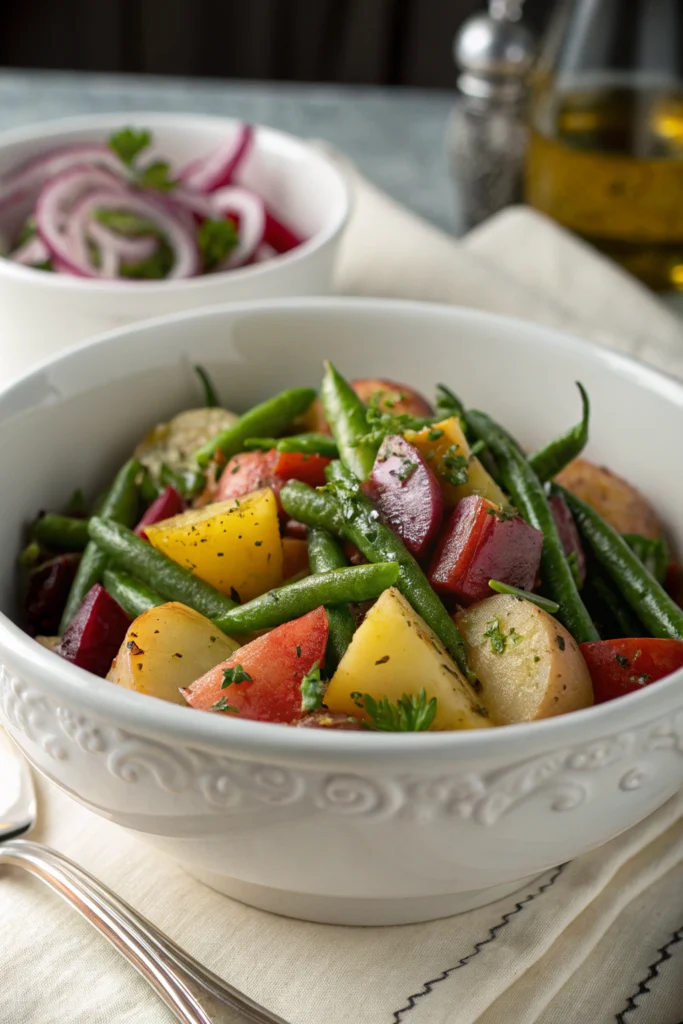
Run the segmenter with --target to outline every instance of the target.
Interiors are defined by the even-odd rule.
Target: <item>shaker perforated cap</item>
[[[497,18],[481,13],[466,20],[455,37],[453,51],[455,62],[466,75],[492,80],[496,79],[521,82],[528,75],[535,56],[535,39],[529,29],[520,22]]]

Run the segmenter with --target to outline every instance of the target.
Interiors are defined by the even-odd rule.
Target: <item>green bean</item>
[[[672,599],[642,563],[623,538],[594,510],[577,496],[563,488],[556,486],[556,490],[563,495],[575,519],[581,536],[629,606],[653,636],[660,638],[683,639],[683,611]]]
[[[591,591],[597,602],[596,614],[604,616],[605,610],[608,617],[608,625],[600,632],[603,639],[630,637],[642,637],[647,631],[619,594],[600,572],[592,572],[588,587],[587,603],[591,600]],[[613,632],[613,636],[607,636],[606,632]],[[611,618],[614,627],[609,624]]]
[[[329,629],[329,636],[326,655],[326,666],[330,674],[336,667],[346,651],[355,631],[355,620],[348,603],[327,606]],[[322,573],[348,566],[347,560],[339,544],[326,530],[313,528],[308,531],[308,554],[311,573]]]
[[[109,520],[126,525],[133,525],[137,516],[138,504],[138,495],[137,480],[142,473],[144,467],[135,459],[130,459],[119,471],[101,505],[100,516],[103,521]],[[73,618],[83,599],[93,585],[100,580],[107,562],[107,555],[91,541],[87,543],[68,596],[60,624],[59,633],[63,634]]]
[[[326,369],[321,388],[321,397],[327,419],[337,444],[341,461],[359,480],[366,480],[372,470],[377,452],[377,445],[365,443],[362,439],[368,432],[367,412],[366,407],[347,382],[330,362],[326,362]]]
[[[663,585],[667,574],[669,562],[669,551],[665,538],[654,540],[638,534],[622,534],[624,539],[635,554],[659,583]]]
[[[104,571],[102,583],[105,589],[109,594],[133,620],[145,612],[164,603],[164,598],[146,585],[126,572],[108,567]]]
[[[497,593],[511,595],[528,601],[536,605],[543,610],[551,614],[556,614],[559,609],[557,602],[548,599],[540,595],[494,580],[489,580],[488,584],[491,589]]]
[[[192,469],[174,469],[163,462],[159,472],[159,481],[163,488],[171,485],[183,499],[190,500],[197,496],[206,486],[207,481],[203,471]]]
[[[570,462],[580,454],[588,440],[590,412],[590,404],[588,395],[582,384],[577,382],[581,397],[583,409],[581,422],[568,430],[530,456],[528,460],[538,479],[543,483],[553,479]]]
[[[471,683],[476,685],[476,677],[468,666],[465,644],[452,618],[422,572],[416,561],[393,531],[379,521],[378,515],[372,504],[360,491],[350,472],[334,461],[328,468],[330,477],[336,482],[335,494],[318,491],[298,481],[287,482],[280,496],[284,508],[290,516],[311,527],[320,527],[355,544],[370,562],[398,562],[399,572],[396,586],[437,635]]]
[[[462,402],[458,396],[444,384],[437,384],[436,411],[438,415],[445,418],[453,416],[460,418],[464,421],[465,408]]]
[[[204,391],[205,407],[210,408],[215,408],[220,406],[220,402],[215,388],[207,371],[199,364],[194,367],[196,373],[199,378]]]
[[[395,562],[342,568],[311,576],[272,590],[215,619],[216,625],[230,635],[241,635],[263,629],[275,627],[305,614],[322,605],[334,605],[351,602],[360,602],[378,597],[382,592],[395,584],[398,576],[399,569]]]
[[[200,467],[205,467],[219,451],[227,459],[243,450],[244,440],[249,437],[278,434],[288,427],[295,418],[305,412],[316,397],[316,392],[309,388],[294,388],[280,393],[267,401],[250,409],[234,424],[214,437],[195,453],[195,457]]]
[[[338,458],[338,448],[333,438],[328,435],[320,433],[304,433],[298,435],[286,436],[282,438],[247,438],[244,443],[244,449],[249,450],[263,450],[268,451],[274,449],[279,452],[290,453],[316,454],[330,458]]]
[[[558,617],[578,643],[597,640],[599,636],[582,601],[572,572],[565,555],[556,523],[541,483],[516,442],[486,414],[478,411],[468,411],[467,418],[475,434],[487,443],[500,469],[503,485],[524,519],[543,533],[544,539],[541,560],[541,577],[550,597],[559,604]]]
[[[89,539],[86,519],[80,519],[54,513],[46,513],[34,522],[31,528],[30,535],[32,539],[37,541],[46,547],[67,551],[83,550],[86,546]]]
[[[94,516],[89,523],[89,531],[91,539],[116,567],[133,575],[168,601],[177,601],[185,604],[215,622],[236,607],[235,603],[212,586],[172,560],[120,524]]]

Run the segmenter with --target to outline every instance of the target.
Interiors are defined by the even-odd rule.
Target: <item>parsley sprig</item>
[[[147,130],[138,130],[130,127],[126,127],[110,136],[108,144],[130,173],[134,183],[142,187],[164,192],[170,191],[177,186],[178,182],[171,177],[169,163],[165,161],[156,161],[144,166],[140,166],[138,161],[140,156],[150,145],[152,141],[152,133]]]
[[[437,701],[435,697],[428,700],[424,686],[417,695],[403,693],[397,702],[391,702],[387,696],[377,700],[370,695],[355,691],[351,695],[356,706],[365,710],[371,721],[365,726],[374,730],[394,732],[425,731],[429,729],[435,719],[437,708]]]
[[[223,680],[220,687],[224,689],[231,685],[246,682],[251,682],[252,678],[243,668],[240,663],[223,671]]]
[[[230,253],[238,243],[238,234],[234,224],[231,220],[217,220],[207,219],[200,224],[197,234],[197,239],[202,258],[204,271],[214,270]]]
[[[516,645],[523,641],[523,636],[517,633],[513,626],[507,634],[503,634],[499,619],[495,618],[487,622],[488,630],[483,633],[483,637],[490,640],[492,650],[495,654],[502,655],[505,651],[509,642]]]
[[[364,445],[380,445],[385,438],[391,435],[401,435],[410,430],[418,431],[434,422],[433,418],[415,417],[408,414],[394,414],[390,408],[396,403],[390,396],[388,400],[387,395],[397,394],[399,400],[400,394],[392,392],[377,391],[371,397],[368,403],[366,415],[368,430],[366,434],[357,439],[355,446]]]

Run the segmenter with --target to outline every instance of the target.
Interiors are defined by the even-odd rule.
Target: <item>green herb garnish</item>
[[[152,140],[151,132],[147,130],[138,130],[127,127],[111,135],[108,141],[108,145],[124,164],[132,169],[137,158],[143,150],[149,146]]]
[[[154,189],[163,192],[168,192],[178,186],[178,181],[174,179],[170,176],[170,166],[168,162],[164,161],[156,161],[139,170],[137,177],[137,183],[142,187]]]
[[[227,219],[221,220],[213,220],[207,219],[200,224],[197,233],[197,240],[202,257],[204,270],[208,271],[216,268],[230,253],[238,243],[238,234],[233,222]]]
[[[450,445],[442,459],[439,471],[446,481],[455,486],[460,486],[467,483],[469,472],[469,458],[462,454],[458,454],[460,446],[456,444]]]
[[[428,730],[434,720],[437,709],[437,701],[435,696],[428,701],[424,686],[417,696],[404,694],[394,704],[386,696],[377,701],[370,695],[354,691],[351,696],[357,706],[363,708],[371,719],[371,723],[365,723],[366,727],[379,731],[402,732]]]
[[[222,689],[234,684],[239,684],[245,682],[251,682],[252,678],[243,668],[241,664],[238,664],[233,667],[223,670],[223,680],[221,686]]]
[[[133,279],[142,279],[153,280],[166,278],[173,266],[174,261],[173,252],[166,240],[162,239],[156,252],[144,261],[135,264],[121,263],[119,271],[120,276]]]
[[[240,713],[239,709],[229,704],[227,697],[221,697],[217,702],[212,705],[211,711]]]
[[[495,618],[487,622],[489,629],[483,633],[483,637],[490,640],[492,650],[495,654],[502,655],[506,649],[508,641],[516,645],[523,641],[523,637],[512,627],[507,635],[503,633],[498,619]]]
[[[316,662],[308,673],[306,673],[302,679],[300,686],[302,701],[302,711],[307,712],[311,712],[323,707],[323,697],[325,684],[321,677],[319,662]]]

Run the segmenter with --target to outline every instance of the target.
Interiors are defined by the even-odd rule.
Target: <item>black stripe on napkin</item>
[[[628,1024],[625,1017],[638,1008],[638,999],[642,996],[651,992],[650,984],[660,977],[659,967],[672,958],[671,948],[683,940],[683,924],[678,930],[674,932],[668,942],[662,947],[657,950],[658,956],[656,960],[648,966],[646,977],[638,982],[636,990],[628,996],[625,1007],[615,1015],[616,1024]]]
[[[439,976],[424,983],[420,991],[408,997],[406,1005],[393,1012],[394,1024],[400,1024],[405,1014],[414,1008],[418,1000],[430,994],[438,983],[444,981],[454,972],[466,966],[487,945],[494,942],[501,930],[509,923],[511,919],[522,911],[526,905],[537,898],[553,886],[568,864],[562,864],[554,870],[549,880],[523,899],[515,904],[515,908],[502,916],[500,922],[490,929],[486,938],[476,943],[471,953],[461,959],[452,967],[443,971]]]

